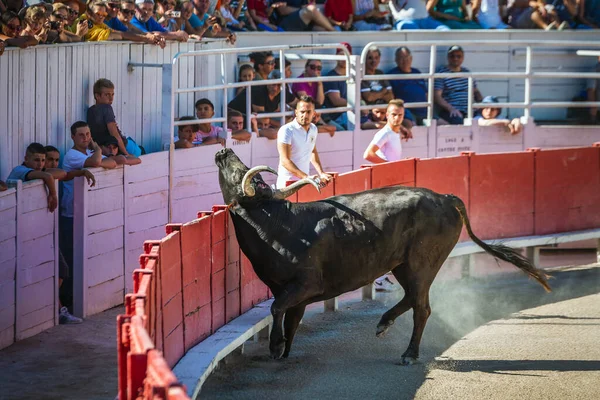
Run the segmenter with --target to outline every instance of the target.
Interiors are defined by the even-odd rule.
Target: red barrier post
[[[361,165],[361,168],[371,168],[371,188],[377,188],[396,185],[411,186],[415,186],[415,158],[409,158],[409,159],[379,164],[373,164]]]
[[[225,281],[226,251],[226,226],[227,216],[226,211],[222,210],[214,213],[211,220],[212,266],[211,274],[212,318],[212,333],[225,324],[225,298],[226,294]]]
[[[351,194],[371,189],[371,168],[362,168],[360,169],[340,174],[336,177],[335,186],[335,195]]]

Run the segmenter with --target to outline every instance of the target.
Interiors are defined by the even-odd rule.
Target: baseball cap
[[[118,147],[118,143],[117,139],[113,136],[109,136],[111,137],[107,137],[101,144],[101,146],[107,146],[107,147],[111,145]]]
[[[487,96],[482,99],[482,103],[498,103],[499,101],[497,97],[495,96]]]
[[[281,72],[278,70],[274,70],[270,72],[268,76],[268,79],[280,79],[281,77]]]
[[[352,53],[352,46],[347,42],[341,42],[340,44],[344,46],[348,51],[351,55]],[[344,51],[340,49],[337,49],[336,52],[336,54],[342,53]]]
[[[453,45],[448,49],[447,54],[449,54],[455,51],[459,51],[464,52],[462,47],[458,45]]]

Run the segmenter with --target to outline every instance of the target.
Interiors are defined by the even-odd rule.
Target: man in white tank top
[[[387,123],[384,128],[377,132],[368,146],[364,153],[364,159],[373,163],[381,163],[400,160],[402,155],[402,150],[401,139],[408,140],[412,135],[401,125],[404,118],[404,102],[399,99],[394,99],[389,102],[386,112]]]

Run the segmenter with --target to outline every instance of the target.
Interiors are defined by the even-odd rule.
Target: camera
[[[59,22],[57,21],[50,21],[50,29],[53,30],[57,30],[59,27]]]
[[[94,25],[92,21],[88,19],[87,21],[88,23],[88,27],[90,30],[93,26]]]
[[[181,11],[172,11],[171,14],[172,17],[176,18],[180,18],[181,16]]]

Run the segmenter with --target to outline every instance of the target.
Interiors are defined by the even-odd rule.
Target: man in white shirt
[[[332,177],[323,171],[316,147],[316,142],[318,130],[316,126],[311,122],[315,114],[315,104],[313,99],[309,96],[301,96],[296,106],[295,113],[295,119],[291,122],[281,127],[278,132],[277,139],[277,147],[280,158],[278,170],[277,188],[281,188],[285,187],[287,181],[302,179],[308,177],[311,162],[317,173],[317,177],[320,181],[321,187],[325,187],[331,181]]]
[[[377,132],[364,153],[364,159],[373,163],[381,163],[400,160],[402,155],[402,150],[401,139],[406,140],[412,137],[409,131],[402,127],[402,122],[404,118],[404,102],[399,99],[394,99],[389,102],[386,112],[387,123],[384,128]],[[399,285],[395,283],[386,275],[376,279],[374,283],[376,291],[386,291],[391,292],[399,289]]]
[[[386,112],[387,123],[384,128],[377,132],[365,151],[363,156],[365,160],[375,163],[381,163],[400,160],[402,155],[402,150],[401,139],[406,140],[412,137],[409,131],[402,126],[402,122],[404,118],[404,102],[399,99],[394,99],[389,102]]]

